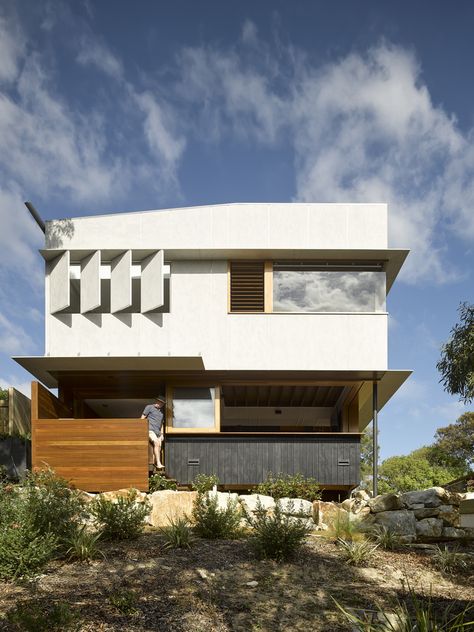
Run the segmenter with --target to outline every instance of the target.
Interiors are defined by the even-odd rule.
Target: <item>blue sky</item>
[[[390,246],[412,248],[412,253],[390,296],[390,368],[413,368],[415,374],[381,414],[381,456],[405,453],[431,441],[436,428],[454,421],[466,408],[442,391],[435,367],[441,343],[447,339],[461,301],[473,301],[474,225],[474,80],[469,66],[474,55],[474,3],[359,1],[239,2],[143,1],[0,1],[0,385],[14,384],[26,391],[29,377],[9,356],[43,354],[43,268],[38,252],[42,236],[22,205],[30,198],[45,219],[118,211],[240,201],[387,201],[390,206]]]

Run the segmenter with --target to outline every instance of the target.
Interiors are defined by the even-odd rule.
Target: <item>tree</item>
[[[464,403],[470,403],[474,397],[474,306],[467,303],[461,303],[459,307],[460,321],[452,328],[450,340],[442,347],[440,360],[437,364],[437,368],[441,375],[440,381],[443,385],[445,390],[451,394],[457,394]]]
[[[431,461],[436,460],[438,463],[456,467],[462,470],[462,474],[467,474],[474,465],[474,412],[466,412],[458,418],[456,422],[445,427],[440,428],[436,431],[435,438],[435,442],[432,447],[433,451]]]
[[[458,468],[434,464],[429,460],[432,456],[432,447],[423,447],[405,456],[396,456],[386,459],[379,468],[379,493],[398,492],[404,492],[423,489],[444,484],[460,476]]]

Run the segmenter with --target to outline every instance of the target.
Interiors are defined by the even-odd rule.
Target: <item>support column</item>
[[[373,492],[374,498],[378,493],[378,384],[375,380],[373,383]]]

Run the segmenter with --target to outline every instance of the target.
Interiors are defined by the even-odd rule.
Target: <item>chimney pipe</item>
[[[28,201],[24,203],[31,215],[44,234],[45,232],[45,224],[44,222],[35,208],[31,202]]]

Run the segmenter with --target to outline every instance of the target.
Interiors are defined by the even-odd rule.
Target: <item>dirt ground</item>
[[[284,631],[334,631],[351,629],[339,615],[332,599],[349,608],[371,609],[378,605],[388,610],[397,597],[403,600],[406,581],[419,594],[432,594],[436,607],[442,609],[454,601],[461,607],[471,601],[474,591],[474,548],[464,549],[473,554],[463,574],[445,575],[436,570],[429,555],[421,551],[388,552],[378,549],[368,567],[362,568],[349,566],[342,560],[340,550],[336,544],[319,536],[309,536],[304,547],[291,563],[280,564],[255,559],[247,541],[215,541],[197,540],[191,549],[183,550],[164,549],[162,538],[155,532],[149,532],[132,542],[104,544],[106,558],[87,563],[52,562],[46,572],[34,581],[14,584],[0,583],[0,631],[12,630],[3,615],[17,604],[31,600],[48,607],[56,601],[67,602],[79,620],[78,629],[82,632],[141,631],[175,632]],[[114,597],[130,594],[133,603],[129,614],[123,614],[114,602]]]

